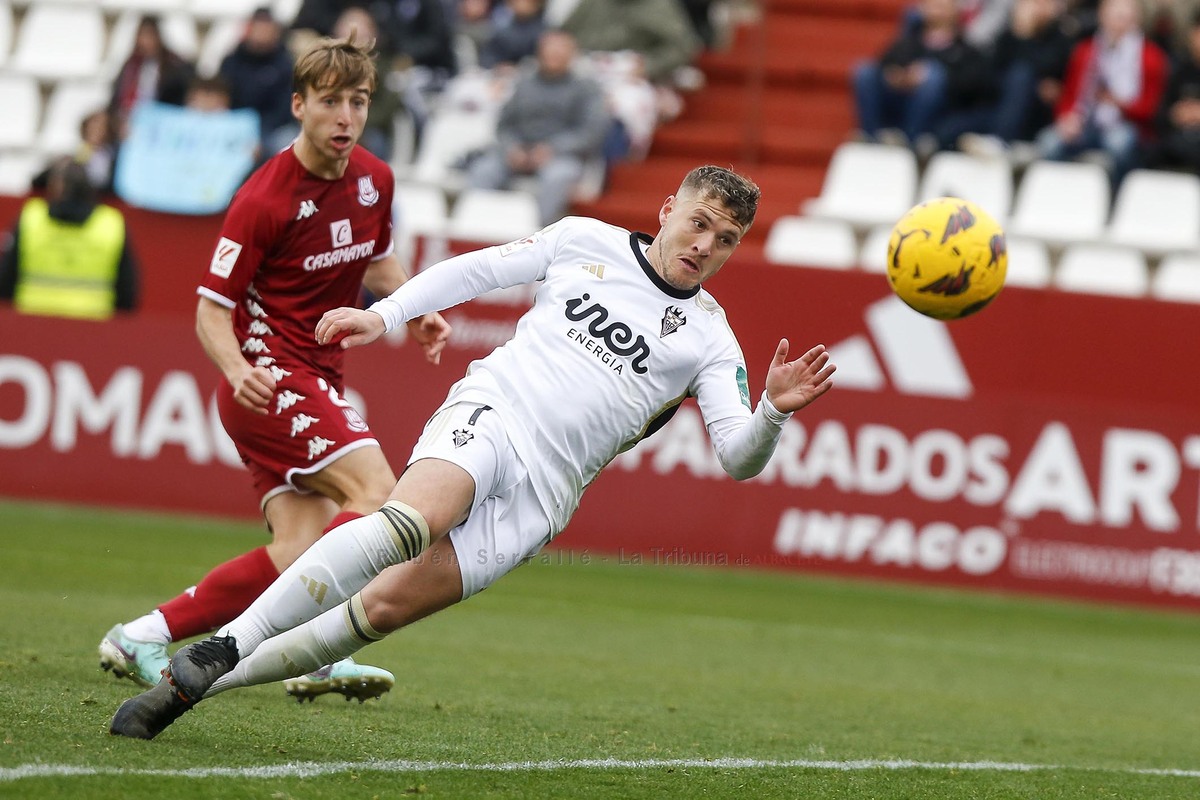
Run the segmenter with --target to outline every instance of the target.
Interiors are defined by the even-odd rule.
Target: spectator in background
[[[141,18],[136,31],[134,49],[120,69],[115,81],[109,109],[113,115],[118,138],[124,139],[128,132],[128,119],[135,105],[148,99],[173,105],[183,105],[190,80],[195,72],[192,65],[167,47],[162,37],[158,16],[149,15]]]
[[[193,110],[208,112],[218,112],[229,111],[232,107],[231,94],[229,86],[223,78],[218,77],[204,78],[200,77],[193,79],[188,89],[184,106]]]
[[[32,314],[102,320],[111,317],[115,311],[135,311],[138,298],[138,271],[127,237],[125,221],[119,210],[97,202],[96,191],[84,166],[69,156],[54,163],[48,175],[46,198],[34,197],[25,202],[0,263],[0,299],[11,301],[16,311]]]
[[[363,5],[363,0],[303,0],[291,24],[289,34],[289,50],[293,53],[303,52],[316,38],[331,35],[338,18],[346,9]]]
[[[1149,160],[1153,166],[1181,167],[1195,173],[1200,173],[1200,12],[1195,12],[1189,24],[1187,51],[1180,56],[1172,67],[1155,120],[1158,140],[1150,152]]]
[[[229,89],[230,107],[234,109],[249,108],[259,115],[262,134],[260,161],[287,146],[299,132],[299,127],[291,113],[292,75],[293,59],[284,42],[282,25],[273,17],[269,8],[259,7],[250,16],[242,40],[221,62],[219,73]]]
[[[1074,42],[1063,28],[1064,3],[1060,0],[1016,0],[1013,6],[1011,20],[995,43],[993,62],[999,93],[996,104],[984,110],[982,116],[957,120],[944,120],[941,139],[947,142],[957,141],[962,150],[978,155],[991,156],[1004,155],[1013,141],[1033,141],[1037,133],[1053,121],[1053,110],[1062,93],[1062,81]]]
[[[379,48],[395,59],[394,68],[413,71],[410,77],[425,89],[436,91],[458,72],[453,40],[454,34],[453,21],[442,0],[374,0],[369,8],[377,23],[382,40]]]
[[[659,119],[675,118],[682,110],[683,102],[677,90],[697,88],[704,80],[692,63],[702,46],[680,0],[581,0],[562,24],[563,29],[574,35],[580,48],[585,51],[610,53],[629,51],[637,54],[641,62],[638,78],[644,78],[656,87]]]
[[[455,7],[454,27],[456,35],[465,38],[470,44],[478,61],[478,55],[491,34],[493,26],[492,17],[494,6],[492,0],[457,0]],[[460,72],[474,65],[468,64],[459,64]]]
[[[960,24],[962,28],[964,38],[972,45],[987,52],[991,48],[1008,22],[1015,0],[959,0],[958,4]]]
[[[1200,0],[1145,0],[1146,14],[1145,31],[1148,37],[1161,47],[1173,59],[1188,60],[1189,42],[1193,16],[1200,10]]]
[[[470,185],[477,188],[497,189],[506,186],[514,175],[536,175],[538,184],[536,194],[542,225],[559,220],[568,207],[572,191],[581,178],[587,160],[598,157],[609,122],[603,91],[594,81],[577,75],[574,70],[577,48],[574,37],[562,30],[548,30],[542,34],[538,45],[536,69],[521,76],[517,81],[511,97],[501,109],[497,125],[497,142],[470,164],[468,178]]]
[[[1110,175],[1115,186],[1139,161],[1139,148],[1152,138],[1154,116],[1161,100],[1167,69],[1167,58],[1158,46],[1146,40],[1140,27],[1141,7],[1138,0],[1102,0],[1099,11],[1099,29],[1095,35],[1075,46],[1070,59],[1062,95],[1056,109],[1054,123],[1039,134],[1037,144],[1041,157],[1053,160],[1068,160],[1089,149],[1102,149],[1111,160]]]
[[[107,110],[99,109],[85,116],[80,125],[80,144],[74,159],[83,165],[94,188],[100,193],[107,193],[111,191],[117,148],[117,139],[112,123],[112,118]]]
[[[870,141],[893,138],[889,131],[897,129],[903,142],[930,151],[940,143],[933,134],[935,125],[943,114],[975,114],[994,99],[994,82],[987,57],[963,38],[955,0],[921,0],[918,18],[903,25],[901,32],[877,61],[863,62],[854,69],[853,80],[858,121],[863,137]]]
[[[543,18],[544,0],[503,0],[491,14],[490,32],[479,49],[479,66],[490,70],[502,65],[512,66],[536,54],[539,38],[546,27]]]
[[[395,118],[403,109],[403,104],[398,94],[389,87],[387,77],[383,75],[371,99],[366,124],[359,144],[383,161],[389,161],[393,152]],[[361,7],[350,7],[341,13],[333,26],[333,38],[350,38],[353,33],[355,41],[372,42],[378,40],[378,31],[374,17]]]

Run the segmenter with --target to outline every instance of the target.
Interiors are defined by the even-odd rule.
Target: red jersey
[[[359,146],[352,150],[346,171],[341,179],[323,179],[307,171],[289,146],[253,173],[233,198],[222,226],[221,236],[198,293],[232,310],[233,329],[246,359],[255,365],[308,367],[341,389],[344,351],[336,344],[319,346],[314,339],[315,326],[324,312],[337,307],[356,305],[365,272],[371,261],[388,256],[393,250],[391,214],[395,178],[387,164]]]

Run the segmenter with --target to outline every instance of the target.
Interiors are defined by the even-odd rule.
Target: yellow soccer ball
[[[978,312],[998,295],[1004,284],[1007,266],[1005,235],[1000,225],[976,204],[959,198],[943,197],[921,203],[909,210],[894,226],[888,244],[887,278],[892,289],[905,303],[920,313],[942,320],[956,319]]]

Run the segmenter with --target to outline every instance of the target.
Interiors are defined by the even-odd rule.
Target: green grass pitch
[[[482,595],[367,648],[359,657],[395,671],[398,687],[381,700],[360,705],[332,697],[297,705],[275,684],[227,694],[202,704],[153,742],[117,739],[106,732],[112,712],[136,687],[99,671],[95,646],[110,624],[133,617],[198,579],[206,567],[265,541],[259,526],[213,520],[4,501],[0,513],[0,798],[189,798],[531,797],[1050,798],[1194,798],[1200,795],[1200,615],[724,569],[634,566],[592,555],[589,564],[559,554],[522,568]]]

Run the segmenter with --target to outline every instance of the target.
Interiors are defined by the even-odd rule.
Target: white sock
[[[219,630],[217,634],[234,636],[241,658],[247,657],[265,640],[291,629],[341,604],[387,567],[410,560],[429,546],[429,530],[424,518],[413,508],[397,501],[389,501],[379,511],[343,524],[321,538],[280,575],[241,615]]]
[[[241,659],[234,670],[218,679],[206,694],[206,698],[230,689],[273,682],[306,674],[347,657],[368,644],[385,637],[368,623],[360,594],[356,593],[348,600],[303,624],[263,641],[252,654]]]
[[[155,610],[123,625],[124,633],[131,638],[140,641],[168,644],[172,642],[170,631],[164,616],[159,609]]]

